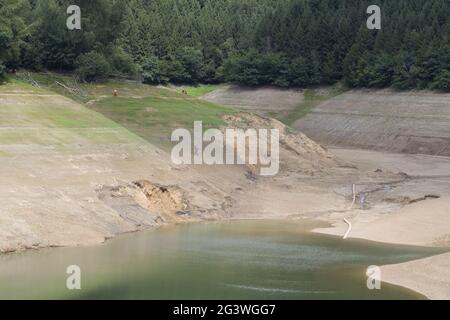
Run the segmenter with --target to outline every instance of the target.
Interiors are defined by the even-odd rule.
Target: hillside
[[[170,224],[219,219],[318,219],[334,226],[320,231],[341,236],[347,230],[343,218],[351,219],[356,237],[369,238],[373,235],[386,234],[381,240],[389,241],[389,234],[403,233],[403,241],[446,244],[448,237],[448,220],[442,221],[446,211],[437,198],[446,196],[450,189],[448,178],[441,173],[450,163],[440,158],[440,169],[420,170],[420,159],[400,158],[402,167],[409,166],[406,174],[397,170],[396,157],[392,156],[378,170],[370,155],[362,170],[340,159],[303,134],[293,130],[277,120],[227,108],[160,88],[145,86],[131,82],[115,82],[81,86],[87,100],[85,106],[53,91],[34,88],[17,81],[0,87],[1,116],[0,129],[0,206],[0,252],[12,252],[20,249],[97,244],[119,234]],[[167,133],[181,126],[189,128],[193,119],[206,121],[208,126],[223,128],[276,128],[280,130],[280,173],[272,177],[260,177],[253,166],[173,166],[167,151],[171,149]],[[436,208],[427,217],[427,225],[438,226],[424,232],[409,217],[416,204],[427,209]],[[357,187],[357,201],[365,194],[365,203],[351,208],[353,182]],[[387,229],[385,220],[397,222],[386,233],[379,228]],[[415,214],[415,221],[423,221],[422,214]],[[119,97],[110,97],[114,89],[119,91]],[[55,89],[48,83],[42,86]]]
[[[176,212],[191,210],[193,215],[207,212],[222,208],[223,196],[217,196],[217,190],[200,192],[200,188],[212,189],[204,178],[201,187],[190,172],[181,172],[172,167],[168,155],[135,134],[100,114],[54,92],[35,88],[16,81],[0,88],[0,164],[2,168],[0,175],[0,190],[2,211],[0,215],[0,251],[7,252],[19,249],[99,243],[118,234],[172,222],[186,220]]]
[[[347,147],[405,153],[450,156],[450,94],[440,94],[424,91],[398,92],[390,90],[353,90],[325,102],[313,109],[308,115],[294,123],[293,127],[302,131],[314,140],[322,144],[329,146]]]
[[[168,90],[131,83],[110,83],[83,87],[89,99],[86,106],[52,91],[32,87],[17,81],[0,87],[0,166],[0,190],[2,211],[0,215],[0,251],[7,252],[19,249],[99,243],[118,234],[170,223],[230,217],[283,217],[300,213],[296,200],[304,199],[301,211],[324,212],[344,206],[346,199],[333,193],[332,187],[343,174],[357,175],[354,169],[340,168],[339,162],[325,150],[301,134],[291,132],[280,123],[255,116],[238,114],[233,110],[174,93]],[[279,127],[281,131],[281,171],[277,177],[263,179],[252,173],[252,168],[241,166],[173,166],[167,152],[170,147],[168,132],[179,127],[191,128],[193,119],[205,121],[207,126],[218,127]],[[306,181],[313,175],[325,179],[312,185]],[[111,98],[112,88],[118,88],[120,97]],[[332,172],[341,172],[331,180],[326,177]],[[164,148],[159,149],[152,142]]]
[[[138,210],[132,218],[109,207],[97,198],[95,190],[103,184],[114,185],[115,179],[137,176],[132,160],[146,154],[151,155],[152,163],[161,170],[167,170],[167,165],[158,154],[156,149],[144,144],[140,138],[108,119],[64,97],[45,90],[36,89],[20,83],[15,83],[0,87],[1,114],[0,119],[0,161],[2,169],[0,173],[0,188],[2,211],[0,218],[0,251],[9,251],[21,248],[25,248],[94,243],[99,242],[118,233],[136,230],[141,225],[154,225],[156,216]]]

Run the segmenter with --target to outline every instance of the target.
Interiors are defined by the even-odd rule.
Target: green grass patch
[[[204,128],[218,128],[224,124],[221,118],[224,114],[235,112],[235,110],[197,99],[166,88],[151,86],[134,81],[109,81],[105,83],[78,83],[70,76],[51,73],[32,73],[30,77],[43,88],[38,90],[16,78],[8,89],[17,90],[23,86],[29,93],[33,90],[48,94],[52,92],[71,98],[71,100],[58,97],[22,96],[0,111],[0,125],[6,126],[15,125],[14,131],[3,130],[0,134],[0,143],[11,144],[45,144],[60,145],[83,142],[102,143],[138,141],[142,138],[164,148],[172,146],[170,139],[172,131],[178,128],[192,129],[195,121],[203,121]],[[83,97],[72,96],[59,83],[69,86],[72,84],[83,93]],[[72,101],[86,102],[86,108]],[[112,96],[115,89],[118,93],[118,97]],[[210,85],[208,90],[214,90]]]
[[[40,89],[32,86],[31,85],[14,78],[10,78],[7,82],[1,85],[0,86],[0,93],[21,93],[19,92],[28,93],[33,93],[37,94],[41,93],[45,93],[45,90]]]
[[[65,147],[63,146],[67,145],[84,143],[95,144],[106,144],[110,145],[117,144],[138,143],[142,142],[141,138],[132,133],[124,128],[119,127],[106,130],[99,130],[95,128],[87,129],[73,129],[57,130],[45,128],[32,128],[26,129],[20,128],[9,131],[10,130],[0,130],[0,144],[7,145],[21,144],[22,145],[48,145]],[[5,155],[0,152],[0,156],[7,156],[7,154]]]
[[[195,99],[173,99],[161,97],[128,98],[124,97],[117,97],[115,98],[105,98],[98,101],[90,106],[93,110],[97,111],[145,139],[165,149],[171,146],[170,138],[172,131],[178,128],[185,128],[192,131],[194,125],[194,121],[202,121],[204,129],[213,128],[218,128],[224,124],[222,117],[223,115],[236,112],[236,110],[211,103]]]
[[[29,144],[52,145],[77,144],[92,143],[96,144],[135,143],[144,141],[140,137],[101,114],[62,96],[58,96],[44,89],[37,89],[14,78],[7,85],[0,87],[0,93],[13,94],[5,98],[0,109],[0,144]]]
[[[36,81],[40,86],[45,87],[49,87],[55,84],[56,81],[62,83],[64,83],[72,80],[73,79],[71,76],[67,75],[48,72],[39,73],[37,72],[30,72],[30,75],[34,81]]]
[[[107,82],[101,83],[82,84],[81,87],[88,93],[90,98],[93,99],[101,97],[113,97],[114,90],[117,90],[119,97],[147,97],[152,96],[172,98],[183,98],[184,96],[180,93],[169,89],[143,84],[136,81],[122,81],[112,80]]]
[[[175,91],[161,87],[152,86],[141,83],[137,81],[127,80],[111,80],[100,83],[86,83],[78,82],[74,76],[66,74],[62,74],[50,72],[30,72],[30,77],[44,89],[66,96],[78,102],[86,103],[91,100],[106,97],[112,97],[115,89],[120,97],[141,97],[150,96],[173,97],[183,98],[186,96]],[[24,84],[17,75],[15,82]],[[75,89],[71,91],[66,88]]]
[[[269,115],[276,118],[285,124],[289,126],[298,120],[305,116],[315,107],[326,101],[343,93],[347,90],[345,87],[340,84],[337,84],[329,87],[313,88],[305,89],[304,96],[304,101],[295,108],[287,113],[281,115],[273,114]]]
[[[189,96],[196,97],[200,97],[216,90],[221,88],[225,85],[223,84],[199,84],[201,85],[193,86],[184,86],[180,88],[182,89],[178,89],[178,92],[181,92],[181,90],[186,90],[186,91]]]
[[[46,125],[50,127],[65,128],[109,128],[118,127],[115,123],[100,114],[93,112],[88,109],[76,108],[69,108],[50,106],[43,106],[45,107],[34,108],[28,111],[27,115],[34,123],[38,123]]]

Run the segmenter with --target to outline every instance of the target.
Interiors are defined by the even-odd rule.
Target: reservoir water
[[[368,290],[366,286],[366,268],[371,265],[381,265],[401,262],[440,253],[442,249],[384,245],[365,241],[345,240],[329,236],[314,234],[308,231],[317,223],[306,221],[293,222],[271,221],[231,221],[202,223],[165,227],[159,229],[121,236],[102,245],[87,247],[55,248],[0,255],[0,298],[5,299],[183,299],[422,299],[422,296],[409,290],[383,283],[381,290]],[[78,265],[81,271],[81,290],[69,291],[66,287],[66,268],[71,265]]]

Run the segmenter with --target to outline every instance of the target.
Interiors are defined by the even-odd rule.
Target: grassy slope
[[[49,145],[54,144],[59,145],[77,143],[123,143],[139,141],[139,138],[101,114],[87,108],[67,98],[57,95],[50,91],[33,87],[14,79],[8,84],[0,86],[0,144],[6,145],[11,144],[36,144]]]
[[[81,96],[74,96],[62,87],[55,84],[56,81],[66,84],[71,85],[73,81],[69,76],[47,73],[32,74],[33,78],[43,87],[67,96],[78,101],[87,103],[88,108],[96,111],[141,137],[162,148],[168,150],[171,145],[170,137],[173,130],[179,128],[193,129],[193,121],[203,120],[204,128],[216,128],[223,125],[221,116],[228,113],[236,112],[236,110],[200,100],[196,98],[221,87],[221,85],[200,85],[196,87],[180,87],[178,91],[143,84],[132,81],[114,81],[98,84],[82,84],[77,87],[85,94]],[[269,115],[289,125],[308,114],[312,109],[325,101],[345,92],[345,88],[339,84],[329,87],[305,89],[305,100],[295,108],[287,113],[273,114]],[[34,118],[46,118],[54,123],[67,127],[93,127],[98,126],[95,115],[88,121],[79,119],[80,115],[75,114],[70,110],[56,112],[44,108],[34,111]],[[113,90],[118,90],[118,97],[113,97]],[[187,90],[188,95],[178,93],[183,89]],[[84,115],[80,116],[85,119]]]
[[[178,128],[185,128],[189,130],[193,129],[194,121],[203,121],[203,128],[217,128],[224,124],[221,118],[222,115],[234,112],[234,110],[210,103],[195,99],[191,99],[183,97],[169,97],[157,95],[152,96],[134,97],[106,97],[92,103],[90,107],[106,116],[147,140],[165,149],[171,145],[170,138],[172,131]]]
[[[93,114],[101,114],[109,119],[141,137],[162,148],[168,150],[172,144],[170,140],[172,131],[179,128],[193,129],[194,121],[203,121],[204,128],[217,128],[224,124],[221,118],[222,115],[235,112],[235,110],[198,99],[194,97],[176,92],[178,91],[143,84],[132,81],[111,81],[99,84],[82,84],[77,87],[86,95],[81,97],[72,95],[59,85],[55,85],[55,81],[69,85],[73,82],[70,77],[48,73],[32,74],[34,80],[38,82],[44,88],[58,92],[78,101],[85,102],[87,107],[94,111]],[[66,114],[62,111],[50,117],[61,124],[67,126],[75,125],[82,128],[83,124],[78,122],[76,115]],[[200,86],[195,89],[195,95],[206,90],[213,90],[219,86]],[[118,90],[118,97],[113,97],[113,90]],[[49,118],[48,111],[44,107],[43,114]],[[85,123],[86,126],[93,126],[89,123]],[[95,121],[95,116],[91,121]]]

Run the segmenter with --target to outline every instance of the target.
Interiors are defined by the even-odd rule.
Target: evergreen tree
[[[24,16],[28,13],[29,9],[28,2],[24,0],[3,0],[0,3],[0,82],[5,79],[7,68],[15,69],[20,62],[21,49],[26,45],[23,41],[27,34],[27,29]]]
[[[447,73],[450,69],[450,2],[446,0],[379,0],[378,4],[382,10],[382,30],[368,30],[366,8],[373,3],[368,0],[341,1],[333,0],[104,0],[3,0],[0,5],[0,77],[4,76],[6,69],[20,67],[66,71],[75,71],[86,80],[102,78],[106,76],[124,76],[133,77],[139,74],[147,83],[178,82],[190,83],[228,81],[252,85],[303,86],[329,84],[342,80],[351,87],[395,87],[403,89],[424,88],[446,90]],[[69,4],[80,5],[82,12],[82,30],[68,30],[65,25],[67,17],[66,10]],[[85,58],[90,57],[101,63],[98,69]]]

